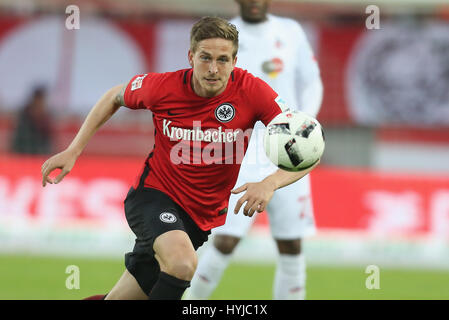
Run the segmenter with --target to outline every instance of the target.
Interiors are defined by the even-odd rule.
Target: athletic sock
[[[166,273],[161,271],[157,280],[149,295],[149,300],[180,300],[186,288],[190,286],[190,281],[182,280]]]
[[[274,283],[274,300],[305,300],[306,268],[304,254],[294,255],[280,254],[277,265]]]
[[[191,282],[191,287],[187,290],[183,299],[188,300],[201,300],[208,299],[220,281],[224,271],[227,267],[230,261],[232,254],[223,254],[211,243],[205,250],[201,256],[194,276]]]

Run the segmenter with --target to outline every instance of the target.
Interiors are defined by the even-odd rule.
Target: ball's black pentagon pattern
[[[310,134],[315,128],[317,125],[316,123],[312,122],[304,122],[301,126],[296,132],[295,134],[304,138],[308,138]]]
[[[299,153],[297,148],[296,145],[296,141],[294,138],[292,139],[286,143],[284,147],[288,155],[290,160],[295,167],[299,165],[303,160]]]
[[[291,134],[290,127],[289,123],[275,123],[277,124],[273,124],[268,127],[268,134],[270,135],[283,133],[281,134]]]

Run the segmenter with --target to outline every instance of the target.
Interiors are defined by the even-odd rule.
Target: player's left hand
[[[257,183],[247,183],[231,191],[231,193],[236,194],[246,191],[244,195],[237,201],[234,211],[234,215],[238,213],[242,205],[246,202],[246,204],[243,210],[244,215],[251,217],[256,211],[261,212],[265,210],[266,206],[269,202],[274,194],[275,188],[270,182],[266,181],[262,181]]]

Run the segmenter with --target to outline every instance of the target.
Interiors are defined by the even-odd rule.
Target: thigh
[[[196,268],[197,262],[197,258],[196,251],[208,238],[210,231],[201,230],[186,212],[180,207],[177,216],[183,223],[183,230],[169,230],[160,234],[155,238],[153,246],[155,257],[159,264],[161,270],[171,275],[181,279],[190,281]]]
[[[284,240],[297,239],[306,237],[315,234],[316,230],[310,193],[309,179],[302,179],[296,183],[280,189],[276,191],[267,208],[270,223],[270,227],[272,234],[275,239]]]
[[[178,265],[183,266],[196,265],[196,261],[197,259],[194,247],[190,238],[186,232],[179,230],[171,230],[160,235],[155,239],[153,247],[155,253],[155,257],[159,264],[161,270],[172,275],[176,274]]]
[[[125,213],[127,221],[131,229],[136,236],[136,243],[133,252],[149,254],[154,254],[153,247],[154,240],[160,235],[166,232],[174,230],[180,230],[185,231],[184,224],[180,214],[180,208],[168,195],[156,189],[145,188],[136,191],[132,190],[125,201]]]
[[[234,215],[234,210],[239,199],[242,197],[243,193],[238,194],[231,194],[229,198],[228,209],[225,224],[212,230],[213,234],[220,235],[227,235],[242,239],[248,232],[255,220],[257,213],[250,217],[243,215],[244,204],[240,209],[238,213]],[[248,151],[240,169],[238,178],[234,188],[239,187],[248,182],[253,182],[262,180],[261,167],[257,164],[252,164],[248,155],[252,155]],[[253,156],[257,156],[257,154],[253,152]]]
[[[136,236],[135,245],[132,252],[128,252],[125,256],[125,265],[130,274],[136,279],[139,285],[146,294],[150,292],[160,272],[160,266],[155,256],[154,243],[157,238],[172,231],[178,231],[188,235],[187,247],[195,250],[205,242],[208,238],[210,231],[204,231],[199,228],[185,211],[166,194],[155,189],[146,188],[142,188],[138,190],[131,189],[125,201],[125,212],[126,218],[130,227]]]
[[[238,214],[234,214],[234,209],[238,199],[243,195],[239,194],[235,195],[231,194],[228,207],[228,211],[225,224],[217,228],[213,229],[213,234],[222,235],[228,235],[240,238],[244,237],[252,225],[257,213],[250,217],[243,215],[243,205]]]
[[[155,282],[157,281],[160,270],[160,266],[154,255],[153,245],[155,240],[159,235],[171,230],[184,230],[184,226],[182,220],[179,216],[179,207],[164,193],[154,189],[143,189],[135,190],[131,188],[125,201],[125,213],[127,221],[131,229],[136,236],[135,244],[132,252],[128,252],[125,256],[125,265],[130,274],[134,277],[145,294],[149,294]]]

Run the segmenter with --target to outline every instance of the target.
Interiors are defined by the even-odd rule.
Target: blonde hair
[[[226,20],[222,18],[216,17],[204,17],[194,24],[191,30],[190,37],[190,50],[195,53],[198,43],[203,40],[208,39],[215,38],[219,38],[232,41],[234,49],[233,54],[234,59],[236,55],[238,50],[238,32],[235,26]]]

